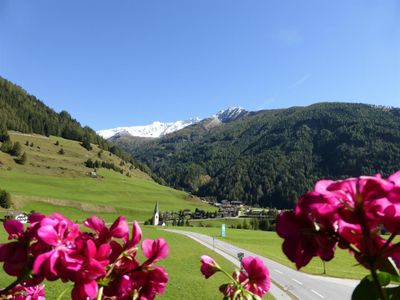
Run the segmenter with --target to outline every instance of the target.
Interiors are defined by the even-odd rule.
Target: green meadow
[[[15,133],[10,134],[13,142],[19,141],[22,146],[22,151],[27,154],[27,161],[25,165],[18,165],[10,155],[0,152],[0,188],[4,189],[11,193],[15,209],[27,212],[33,210],[48,214],[54,211],[61,211],[67,216],[75,220],[82,220],[88,216],[96,214],[111,222],[118,215],[122,214],[131,220],[148,220],[151,216],[157,200],[162,211],[171,210],[176,211],[187,208],[193,210],[197,208],[213,211],[213,207],[186,193],[157,184],[146,174],[128,164],[124,163],[116,156],[106,151],[101,152],[95,144],[92,151],[87,151],[78,142],[67,140],[57,137],[46,137],[35,135],[26,135]],[[123,173],[101,168],[96,170],[98,176],[94,178],[88,175],[93,169],[85,168],[84,163],[89,158],[93,160],[98,159],[122,167]],[[65,155],[58,154],[59,149],[64,149]]]
[[[220,237],[220,228],[183,227],[176,227],[174,228],[187,230],[205,234],[214,237],[271,259],[294,269],[296,265],[287,259],[281,248],[283,241],[275,232],[258,231],[250,230],[236,229],[226,228],[226,238]],[[325,263],[326,271],[326,275],[334,277],[360,279],[368,274],[367,270],[358,264],[354,257],[348,253],[348,251],[337,248],[336,250],[334,259]],[[323,275],[324,269],[322,261],[318,258],[314,258],[307,266],[300,270],[310,274]]]

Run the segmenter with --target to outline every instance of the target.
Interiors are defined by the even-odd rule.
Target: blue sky
[[[0,0],[0,75],[20,85],[56,110],[67,110],[84,125],[88,125],[97,130],[119,126],[147,124],[155,120],[170,121],[198,116],[203,118],[231,105],[253,110],[304,105],[322,101],[347,101],[400,106],[400,0],[334,0],[291,0],[126,0],[114,1],[84,0],[53,1],[49,0]]]

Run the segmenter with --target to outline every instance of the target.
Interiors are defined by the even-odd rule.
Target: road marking
[[[283,274],[283,272],[279,270],[275,269],[274,270],[274,271],[280,274]]]
[[[293,278],[292,279],[292,280],[300,285],[303,285],[303,283]]]
[[[319,293],[312,289],[311,290],[312,292],[318,296],[324,299],[325,297]]]

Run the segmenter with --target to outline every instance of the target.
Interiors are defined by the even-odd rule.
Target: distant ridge
[[[164,123],[159,121],[156,121],[151,124],[142,126],[119,127],[110,129],[100,130],[96,132],[105,139],[109,139],[114,137],[129,136],[147,138],[157,138],[162,137],[166,135],[180,130],[191,125],[198,123],[206,119],[215,119],[223,123],[233,121],[250,113],[244,109],[240,107],[231,107],[220,111],[214,115],[210,117],[203,119],[197,117],[182,121],[182,120],[174,122],[168,122]]]

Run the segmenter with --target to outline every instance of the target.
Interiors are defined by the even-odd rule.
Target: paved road
[[[202,234],[187,231],[166,229],[169,231],[185,235],[210,248],[227,258],[238,265],[237,257],[237,253],[243,252],[245,256],[257,256],[263,259],[270,271],[272,281],[275,285],[271,289],[271,293],[279,300],[295,299],[302,300],[319,300],[323,299],[342,300],[351,299],[351,295],[354,288],[357,284],[356,280],[341,279],[309,275],[292,269],[269,259],[222,241],[213,238]]]

